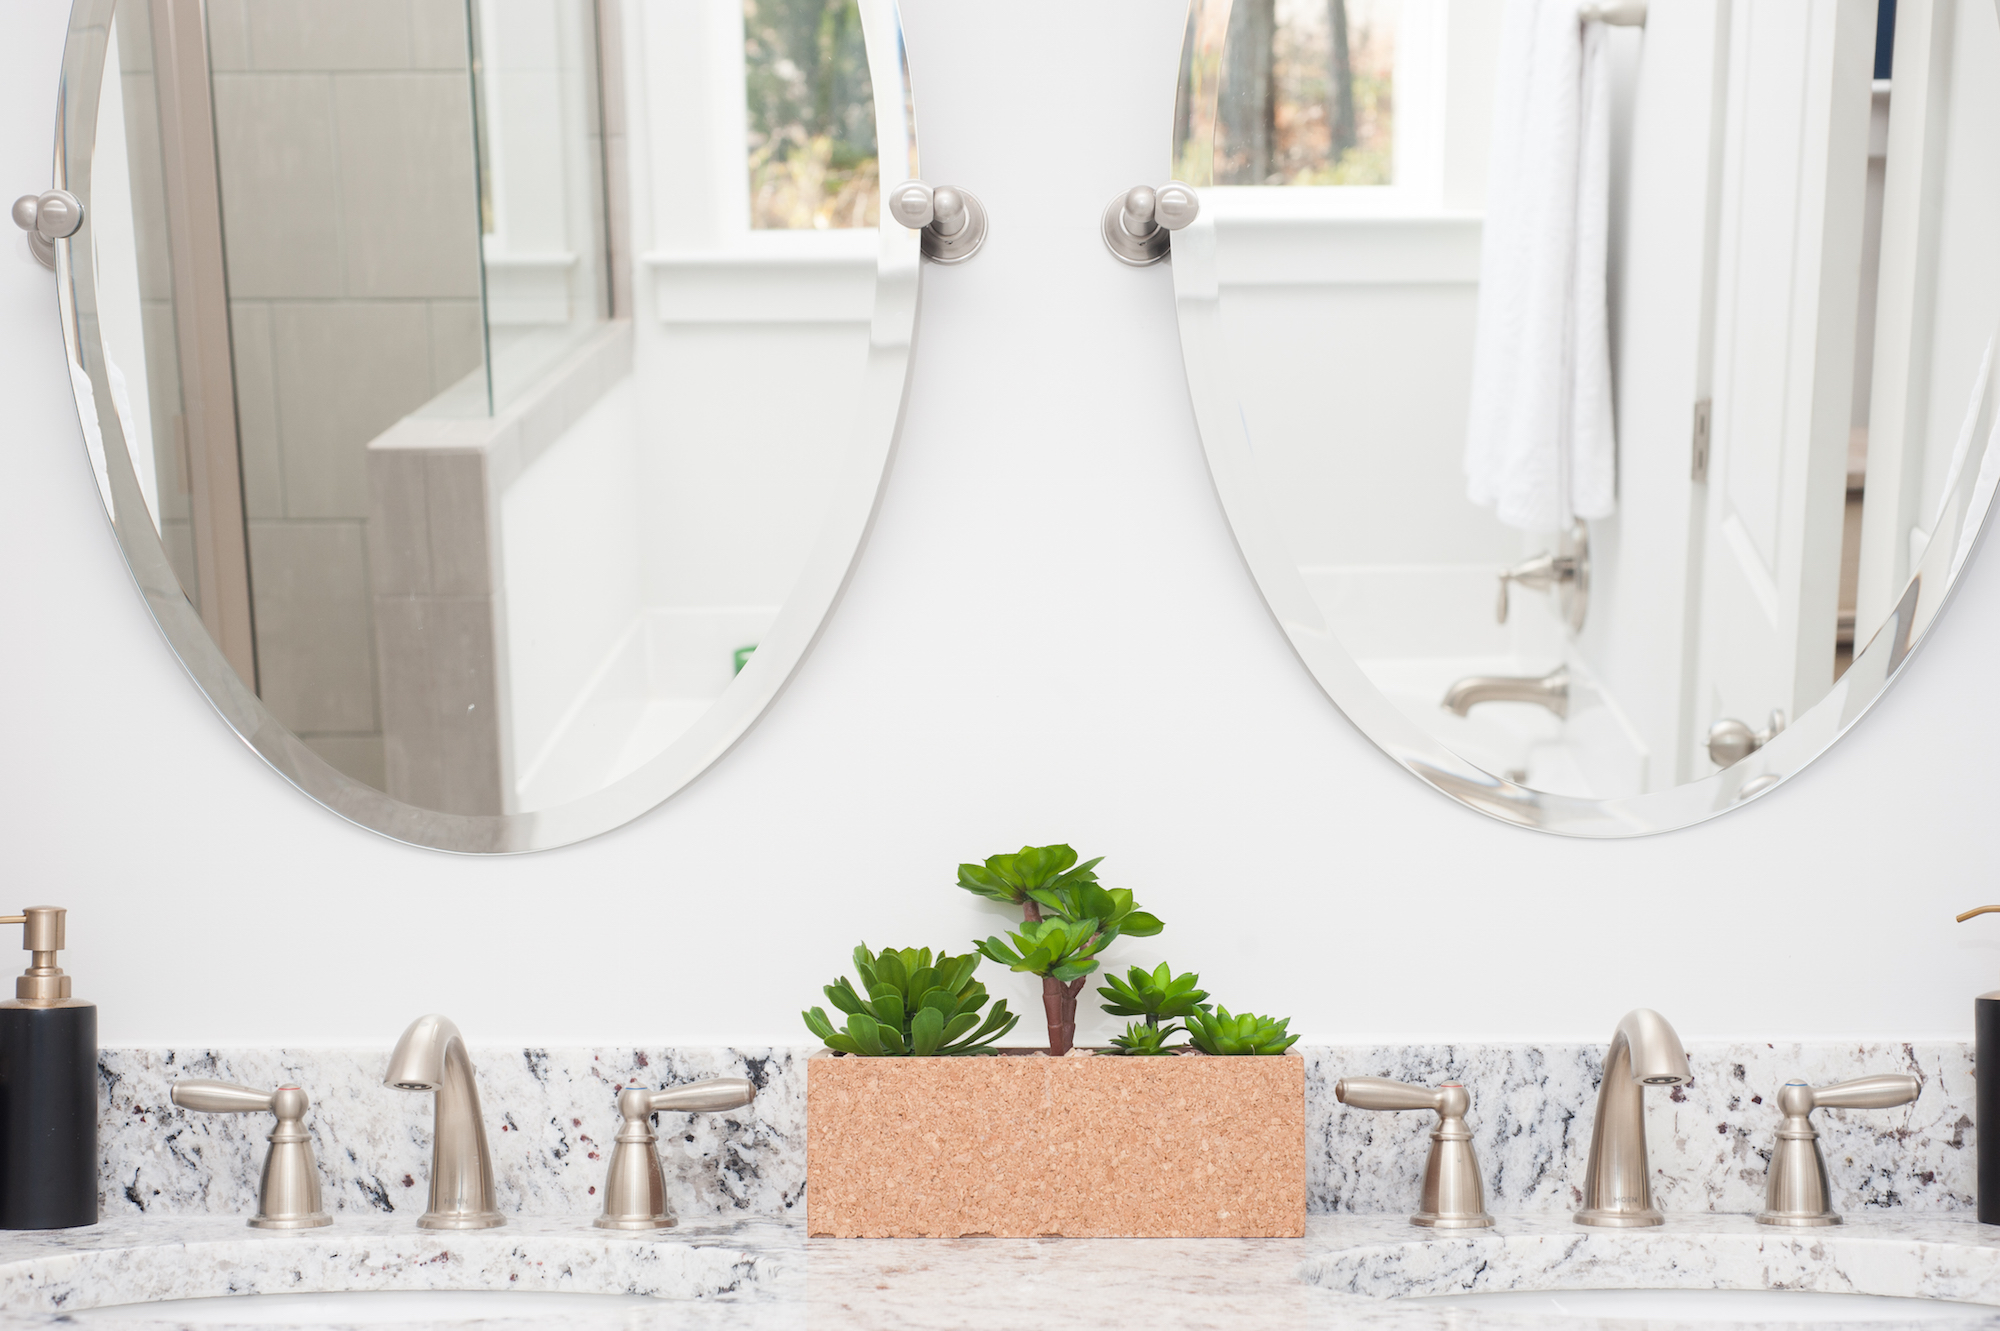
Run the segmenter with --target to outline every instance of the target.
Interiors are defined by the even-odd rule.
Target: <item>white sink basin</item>
[[[1558,1316],[1612,1320],[1653,1320],[1693,1323],[1895,1324],[1953,1322],[2000,1317],[2000,1310],[1970,1303],[1853,1294],[1773,1290],[1681,1290],[1603,1289],[1599,1290],[1499,1291],[1406,1297],[1395,1301],[1443,1309],[1481,1310],[1539,1317]]]
[[[251,1295],[124,1304],[71,1312],[68,1318],[82,1324],[105,1323],[165,1322],[188,1326],[234,1325],[238,1326],[385,1325],[505,1319],[520,1319],[567,1326],[587,1324],[599,1317],[620,1318],[635,1308],[661,1309],[665,1302],[648,1296],[546,1292],[429,1290],[423,1291],[358,1291]]]

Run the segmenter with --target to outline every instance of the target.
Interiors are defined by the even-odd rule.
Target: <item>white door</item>
[[[1700,539],[1705,489],[1691,478],[1697,403],[1710,396],[1710,251],[1718,215],[1715,196],[1727,73],[1727,2],[1681,0],[1653,7],[1645,28],[1610,31],[1621,88],[1631,86],[1629,138],[1614,138],[1614,221],[1611,266],[1619,452],[1619,511],[1592,526],[1592,592],[1589,618],[1574,645],[1573,673],[1587,673],[1607,696],[1614,697],[1646,756],[1645,790],[1669,788],[1690,778],[1685,739],[1693,688],[1695,622],[1690,611],[1699,590]]]
[[[1850,423],[1876,6],[1873,0],[1751,0],[1733,6],[1717,251],[1712,426],[1698,622],[1697,687],[1690,722],[1699,738],[1714,721],[1730,716],[1760,729],[1774,709],[1793,719],[1829,691],[1833,679],[1846,457]]]

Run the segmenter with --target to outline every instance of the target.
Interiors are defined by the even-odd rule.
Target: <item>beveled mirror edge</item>
[[[1209,209],[1176,235],[1170,257],[1185,373],[1204,455],[1239,551],[1278,626],[1328,700],[1377,748],[1426,784],[1466,807],[1508,824],[1575,838],[1606,839],[1652,835],[1690,827],[1765,796],[1824,754],[1875,705],[1927,639],[1993,525],[1992,503],[2000,471],[1990,438],[1976,467],[1970,458],[1947,498],[1950,540],[1934,539],[1890,614],[1827,695],[1751,756],[1705,778],[1637,796],[1603,800],[1549,794],[1497,777],[1469,763],[1390,704],[1328,628],[1264,500],[1238,394],[1227,372],[1220,311],[1215,212]],[[1233,0],[1190,0],[1180,71],[1219,67],[1219,41]],[[1187,174],[1211,179],[1217,82],[1205,78],[1193,97],[1177,86],[1176,118],[1196,126]]]
[[[107,29],[118,0],[73,0],[58,89],[52,184],[77,194],[87,210],[83,228],[57,246],[57,303],[86,454],[133,582],[172,653],[226,725],[278,775],[324,808],[360,827],[411,846],[461,854],[515,854],[560,847],[610,832],[657,808],[723,757],[768,710],[808,654],[836,606],[868,539],[900,433],[922,292],[918,237],[883,213],[880,222],[876,293],[859,401],[847,440],[848,462],[804,568],[759,646],[720,697],[692,726],[652,760],[589,797],[546,810],[498,815],[454,815],[410,805],[338,771],[291,733],[242,682],[182,592],[142,497],[116,412],[98,413],[95,403],[112,401],[100,342],[83,335],[81,313],[96,307],[92,265],[73,262],[92,244],[89,165],[105,51],[90,52],[89,33]],[[879,143],[897,125],[912,176],[919,174],[913,97],[897,0],[862,0],[859,5],[873,88]]]

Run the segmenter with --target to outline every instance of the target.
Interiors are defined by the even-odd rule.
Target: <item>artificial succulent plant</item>
[[[1208,1010],[1207,992],[1198,988],[1199,976],[1193,973],[1175,975],[1164,961],[1152,973],[1134,965],[1123,978],[1107,972],[1105,985],[1097,990],[1107,1014],[1140,1018],[1128,1024],[1123,1033],[1112,1037],[1111,1044],[1127,1055],[1161,1055],[1182,1052],[1188,1046],[1169,1043],[1170,1038],[1184,1031],[1177,1021]]]
[[[974,943],[981,954],[1016,971],[1040,976],[1050,1037],[1049,1054],[1058,1056],[1068,1052],[1074,1041],[1077,996],[1087,976],[1099,967],[1099,953],[1121,935],[1152,936],[1164,928],[1159,918],[1136,908],[1130,890],[1102,888],[1094,871],[1101,858],[1081,863],[1071,846],[1057,844],[992,856],[980,864],[960,864],[957,885],[974,894],[1022,910],[1024,924],[1005,939],[995,936]]]
[[[832,1050],[858,1056],[938,1056],[978,1053],[1012,1029],[1018,1020],[1003,1000],[996,1002],[982,1023],[978,1014],[989,998],[985,986],[971,978],[981,959],[975,954],[934,956],[929,948],[884,949],[873,954],[863,942],[852,954],[861,982],[859,991],[845,975],[823,989],[828,999],[846,1018],[843,1029],[836,1029],[824,1009],[816,1006],[801,1014],[808,1028]]]
[[[1150,1026],[1144,1021],[1136,1020],[1129,1023],[1122,1033],[1110,1037],[1111,1044],[1123,1054],[1131,1056],[1154,1056],[1179,1054],[1189,1047],[1184,1044],[1170,1044],[1171,1037],[1185,1033],[1180,1025]]]
[[[1232,1015],[1227,1008],[1217,1005],[1213,1012],[1203,1011],[1190,1014],[1186,1019],[1187,1030],[1193,1047],[1209,1055],[1272,1055],[1284,1053],[1300,1036],[1286,1034],[1289,1018],[1278,1019],[1247,1013]]]
[[[1169,965],[1163,962],[1152,973],[1133,965],[1124,978],[1108,972],[1104,976],[1107,983],[1096,991],[1104,1000],[1103,1009],[1111,1015],[1141,1017],[1147,1026],[1158,1027],[1161,1023],[1183,1019],[1194,1013],[1207,1011],[1207,991],[1198,988],[1199,976],[1194,973],[1172,974]]]

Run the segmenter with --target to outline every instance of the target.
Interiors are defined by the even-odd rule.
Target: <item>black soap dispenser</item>
[[[1977,1217],[1981,1224],[2000,1225],[2000,990],[1975,998],[1975,1104],[1974,1131],[1976,1151]],[[1956,916],[1959,923],[1985,913],[2000,912],[2000,906],[1982,906]]]
[[[71,980],[57,964],[57,954],[65,945],[65,908],[28,907],[22,915],[0,918],[0,922],[25,924],[24,948],[32,953],[32,965],[16,981],[16,999],[0,1003],[0,1229],[14,1230],[67,1228],[95,1224],[99,1218],[97,1130],[98,1102],[96,1007],[72,996]]]

